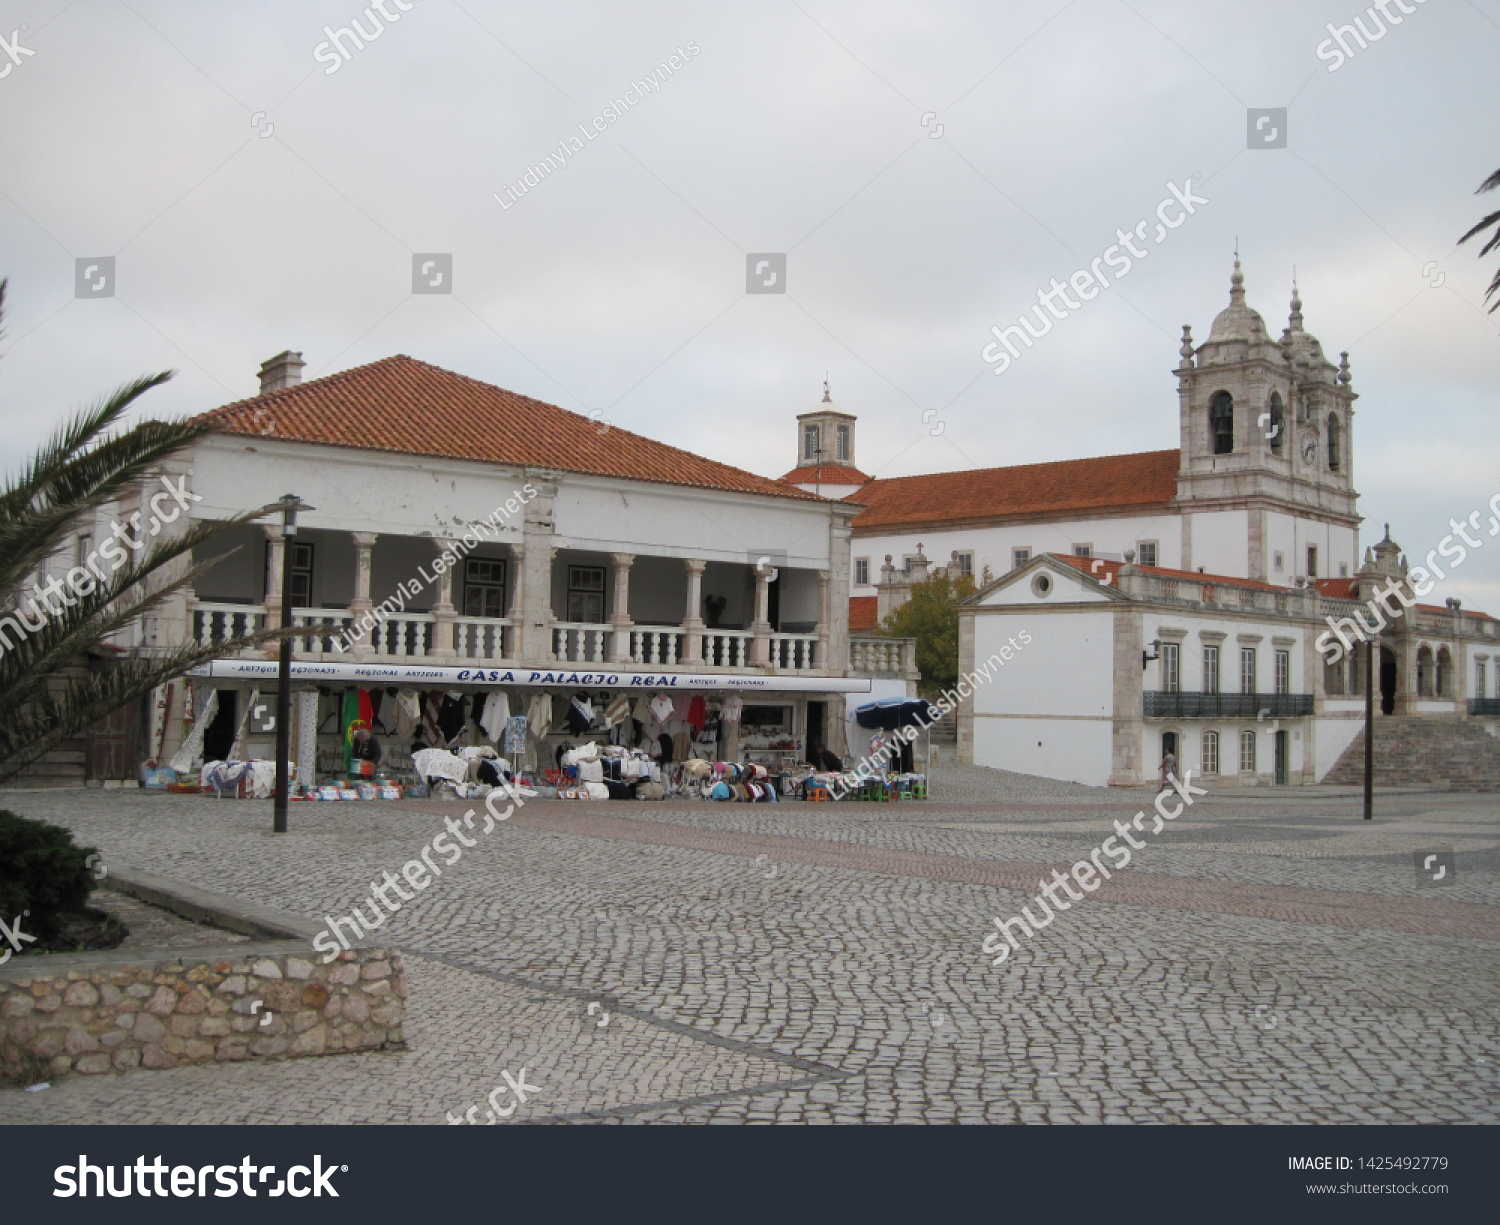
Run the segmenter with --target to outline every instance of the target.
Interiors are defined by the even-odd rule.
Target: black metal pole
[[[279,645],[278,689],[276,723],[276,765],[273,819],[273,833],[287,833],[288,823],[291,696],[290,692],[292,647],[291,638],[282,638]],[[280,625],[284,628],[292,625],[292,582],[297,500],[289,494],[283,501],[283,557]]]
[[[1363,819],[1372,820],[1373,788],[1373,708],[1375,681],[1373,663],[1373,637],[1366,640],[1365,660],[1366,680],[1364,791]]]

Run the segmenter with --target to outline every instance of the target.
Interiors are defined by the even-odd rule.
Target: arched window
[[[1327,423],[1327,429],[1328,467],[1330,471],[1338,471],[1340,467],[1340,450],[1339,423],[1336,416],[1330,412]]]
[[[836,460],[841,463],[847,463],[850,458],[850,428],[845,425],[838,425],[836,433]]]
[[[1438,650],[1434,671],[1434,692],[1437,697],[1451,697],[1452,677],[1452,657],[1447,647],[1443,647]]]
[[[1268,433],[1268,438],[1272,452],[1278,455],[1283,454],[1285,435],[1285,422],[1284,405],[1279,393],[1273,392],[1269,402],[1270,425]]]
[[[1231,394],[1225,391],[1221,391],[1214,394],[1210,402],[1209,413],[1209,422],[1214,454],[1230,454],[1234,448],[1233,402]]]
[[[1214,731],[1204,731],[1202,735],[1202,773],[1206,775],[1217,775],[1219,771],[1219,734]]]
[[[803,459],[812,462],[818,458],[819,444],[819,431],[817,425],[813,424],[804,425],[803,436]]]
[[[1419,697],[1432,697],[1433,683],[1433,656],[1429,647],[1425,645],[1419,648],[1416,658],[1416,670],[1417,692]]]

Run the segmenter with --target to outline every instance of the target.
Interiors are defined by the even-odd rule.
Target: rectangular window
[[[1140,541],[1138,545],[1138,565],[1154,567],[1158,565],[1158,543],[1154,541]]]
[[[1013,568],[1018,568],[1027,564],[1031,558],[1031,552],[1029,548],[1015,548],[1012,550],[1013,562]]]
[[[804,444],[803,449],[803,457],[805,461],[815,461],[818,457],[819,446],[818,427],[812,424],[804,426],[803,437]]]
[[[1474,697],[1479,698],[1486,698],[1487,680],[1486,674],[1487,670],[1485,661],[1476,661],[1475,690]]]
[[[1348,563],[1342,562],[1339,565],[1339,577],[1348,577]]]
[[[86,568],[87,559],[93,551],[93,537],[91,533],[80,533],[77,538],[75,565]]]
[[[1241,648],[1241,692],[1247,694],[1254,694],[1257,690],[1257,653],[1255,648]]]
[[[1274,552],[1274,569],[1278,572],[1284,572],[1284,555],[1281,551]]]
[[[1180,691],[1180,660],[1179,643],[1163,643],[1160,648],[1161,662],[1161,684],[1163,692],[1175,693]]]
[[[568,571],[567,613],[566,621],[597,624],[604,622],[605,570],[601,567],[577,566],[569,565]]]
[[[866,558],[856,558],[854,562],[854,580],[856,585],[861,586],[870,585],[870,560]]]
[[[1317,566],[1318,562],[1317,550],[1316,546],[1307,546],[1307,566],[1306,573],[1308,578],[1316,578],[1318,574]]]
[[[1206,775],[1217,775],[1219,771],[1219,736],[1217,732],[1205,731],[1202,736],[1202,772]]]
[[[837,427],[836,438],[837,461],[841,463],[848,463],[850,456],[850,431],[848,426],[842,425]]]
[[[1275,654],[1275,692],[1279,694],[1290,694],[1290,653],[1286,650],[1278,650]]]
[[[1241,732],[1240,741],[1240,760],[1239,769],[1242,774],[1254,774],[1256,770],[1256,746],[1257,736],[1253,730],[1246,730]]]
[[[1215,645],[1210,645],[1203,648],[1203,683],[1202,692],[1218,694],[1220,688],[1219,681],[1219,647]]]
[[[465,564],[464,616],[499,618],[505,616],[506,561],[502,560],[468,559]]]
[[[1086,558],[1091,558],[1093,555],[1093,548],[1091,543],[1074,543],[1071,547],[1071,551],[1074,556]]]
[[[955,554],[959,572],[960,573],[971,578],[974,573],[974,554],[971,552],[959,552]]]
[[[293,543],[293,553],[291,579],[292,603],[294,607],[312,607],[314,547],[311,543]]]

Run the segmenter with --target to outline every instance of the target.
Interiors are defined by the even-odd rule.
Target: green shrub
[[[10,925],[28,909],[24,931],[42,937],[56,935],[59,916],[81,911],[87,902],[95,877],[87,861],[96,848],[75,846],[71,831],[41,821],[24,818],[0,809],[0,916]]]

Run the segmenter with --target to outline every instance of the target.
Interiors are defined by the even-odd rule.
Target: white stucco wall
[[[905,555],[916,555],[920,543],[932,566],[948,565],[952,551],[973,551],[976,580],[988,564],[993,579],[1010,572],[1013,548],[1030,548],[1032,558],[1046,552],[1068,554],[1076,544],[1092,543],[1095,556],[1109,555],[1121,559],[1126,549],[1135,549],[1142,539],[1158,542],[1158,566],[1179,569],[1181,561],[1180,519],[1175,513],[1157,516],[1084,518],[1055,523],[1024,523],[1014,525],[858,536],[852,541],[852,557],[869,559],[871,585],[851,588],[854,595],[874,595],[886,553],[891,554],[896,567],[900,570]]]

